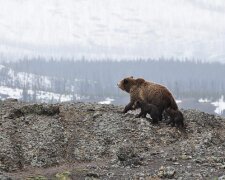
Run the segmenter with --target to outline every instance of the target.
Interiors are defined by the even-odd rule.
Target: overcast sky
[[[225,0],[0,0],[0,56],[18,57],[26,55],[31,56],[51,56],[58,57],[62,56],[67,57],[73,57],[102,58],[106,57],[113,58],[136,58],[140,57],[149,58],[171,57],[180,58],[196,58],[209,61],[218,61],[225,62]]]

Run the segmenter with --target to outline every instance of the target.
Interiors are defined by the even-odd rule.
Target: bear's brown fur
[[[153,123],[158,123],[158,121],[160,117],[160,116],[157,106],[156,106],[152,104],[147,103],[144,101],[137,101],[134,103],[134,107],[135,109],[137,108],[141,108],[141,112],[136,116],[137,118],[141,117],[146,118],[146,115],[149,114],[150,114]]]
[[[160,113],[160,121],[162,118],[162,114],[165,109],[170,108],[174,110],[175,110],[179,109],[172,95],[168,89],[164,86],[151,82],[145,81],[144,79],[140,78],[135,79],[135,78],[131,77],[133,76],[125,78],[118,83],[118,87],[122,90],[128,92],[130,95],[130,102],[126,106],[123,112],[124,113],[132,109],[133,106],[136,101],[144,101],[151,104],[156,105]]]
[[[166,111],[166,113],[168,113],[170,117],[170,121],[166,124],[171,124],[173,126],[182,127],[183,129],[184,125],[184,118],[182,112],[179,110],[174,110],[170,108],[169,107]]]

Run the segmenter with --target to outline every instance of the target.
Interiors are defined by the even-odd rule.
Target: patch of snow
[[[42,102],[47,102],[51,101],[58,102],[64,102],[71,101],[73,100],[73,96],[71,95],[60,94],[51,92],[41,91],[37,91],[36,94],[36,99]],[[78,94],[77,97],[79,97]]]
[[[0,70],[4,69],[6,67],[0,64]]]
[[[225,109],[225,107],[224,96],[222,95],[220,99],[218,101],[210,103],[215,106],[216,106],[216,108],[214,112],[220,115],[222,114]]]
[[[21,72],[15,72],[13,69],[9,68],[4,67],[6,66],[0,65],[0,70],[5,69],[7,70],[7,73],[12,82],[14,83],[18,82],[19,84],[23,86],[26,85],[26,87],[32,88],[35,85],[40,84],[46,88],[51,88],[51,81],[49,77],[37,75],[31,73]]]
[[[113,100],[114,102],[114,99],[113,99],[108,97],[103,101],[97,102],[100,104],[111,104]]]
[[[205,98],[203,98],[205,99],[201,98],[197,101],[200,103],[206,103],[211,102],[209,99]]]
[[[175,100],[177,104],[182,103],[182,100]]]
[[[72,95],[61,95],[60,98],[60,102],[65,102],[70,101],[74,98],[73,97]]]
[[[19,81],[22,84],[26,84],[30,87],[32,87],[32,84],[34,84],[38,82],[38,80],[41,84],[45,84],[43,85],[48,88],[51,87],[51,82],[48,77],[42,76],[40,76],[36,75],[23,72],[19,72],[15,75],[14,71],[10,70],[9,75],[11,75],[12,79],[15,80]]]
[[[15,72],[11,69],[7,68],[8,70],[8,74],[10,77],[15,78]]]
[[[2,94],[8,96],[8,98],[10,98],[21,99],[22,97],[22,89],[16,89],[18,88],[15,89],[3,86],[0,86],[0,94]]]
[[[85,98],[78,95],[79,94],[74,94],[73,96],[75,100],[80,100]]]
[[[36,100],[39,102],[47,102],[47,103],[52,101],[55,102],[61,102],[72,101],[73,99],[78,100],[80,100],[85,97],[82,97],[77,94],[71,95],[72,94],[65,95],[67,94],[62,94],[50,92],[44,91],[38,91],[34,92],[33,90],[29,90],[28,89],[27,94],[32,97],[34,94],[35,92],[36,94]],[[4,86],[0,86],[0,93],[8,98],[22,99],[22,96],[23,90],[21,89],[16,88],[16,89]],[[5,99],[0,96],[0,99],[4,100]],[[111,101],[112,101],[112,99],[108,99]]]

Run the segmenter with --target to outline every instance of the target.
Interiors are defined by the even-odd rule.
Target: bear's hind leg
[[[139,117],[145,118],[147,113],[145,113],[142,109],[141,112],[137,115],[134,117],[139,118],[141,118]]]

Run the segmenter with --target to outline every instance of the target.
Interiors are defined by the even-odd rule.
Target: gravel
[[[44,104],[29,104],[16,101],[11,99],[0,103],[0,179],[36,179],[40,177],[47,179],[61,178],[68,179],[176,179],[184,180],[193,179],[224,179],[225,159],[225,119],[221,117],[194,110],[181,110],[184,115],[185,121],[185,129],[180,129],[167,125],[164,120],[157,125],[152,124],[150,119],[140,118],[134,118],[138,111],[130,111],[126,114],[122,114],[123,106],[93,104],[89,103],[66,103],[50,105]]]

